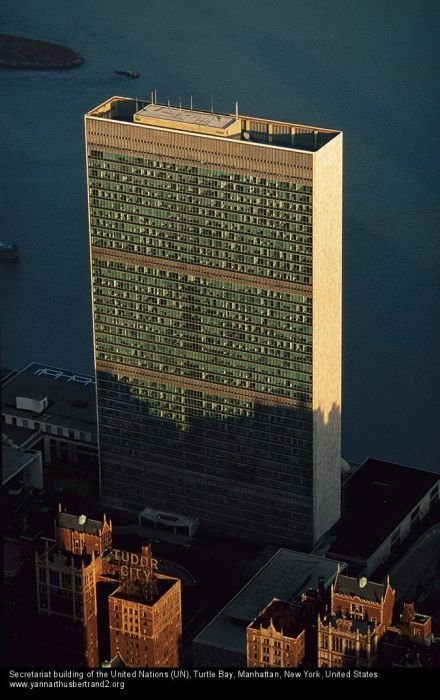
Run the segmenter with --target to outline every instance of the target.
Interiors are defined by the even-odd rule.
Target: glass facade
[[[177,261],[311,285],[311,246],[312,226],[311,187],[290,182],[269,181],[264,178],[223,173],[194,167],[92,150],[89,165],[92,244]]]
[[[93,265],[95,289],[95,335],[97,359],[229,386],[284,396],[309,404],[311,399],[311,299],[303,296],[255,288],[124,263],[95,258]]]
[[[102,488],[107,502],[139,511],[146,502],[176,512],[196,515],[220,530],[252,538],[266,530],[274,537],[285,539],[287,526],[300,539],[311,527],[312,484],[310,467],[311,453],[311,417],[309,411],[293,410],[289,407],[270,406],[167,384],[101,373],[99,379],[100,405],[102,430],[100,447],[102,464],[106,466],[102,476]]]
[[[102,502],[139,513],[146,505],[197,517],[210,529],[236,536],[310,544],[313,527],[312,304],[312,186],[282,179],[182,164],[178,159],[145,157],[88,146],[88,170],[95,346],[97,374]]]

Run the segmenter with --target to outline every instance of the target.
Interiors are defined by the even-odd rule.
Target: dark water
[[[231,111],[237,98],[242,112],[345,130],[344,328],[344,454],[355,461],[371,455],[440,470],[439,406],[440,388],[440,244],[439,91],[438,87],[440,4],[435,0],[274,0],[224,0],[220,3],[209,0],[92,0],[3,0],[0,9],[0,32],[55,41],[72,47],[87,58],[84,67],[68,72],[0,71],[0,185],[1,239],[18,242],[21,251],[19,266],[1,264],[2,365],[18,368],[32,360],[89,372],[92,362],[82,113],[114,94],[145,97],[156,87],[159,99],[188,104],[191,93],[196,107],[211,109],[211,94],[217,110]],[[142,72],[137,82],[114,74],[116,68]]]

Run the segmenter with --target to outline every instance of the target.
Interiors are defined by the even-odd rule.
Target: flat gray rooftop
[[[22,451],[7,445],[2,445],[2,484],[4,485],[12,479],[16,475],[22,471],[35,457],[36,452]]]
[[[234,123],[236,118],[228,115],[224,115],[181,108],[161,105],[151,103],[138,112],[138,115],[156,119],[160,119],[189,124],[224,129]]]
[[[2,423],[2,434],[13,441],[14,445],[20,447],[31,446],[27,443],[33,442],[32,437],[39,437],[37,431],[31,429],[13,425],[12,424]]]
[[[2,386],[2,394],[3,412],[9,414],[82,431],[96,433],[96,402],[94,378],[88,375],[39,364],[32,363],[8,381]],[[16,408],[16,396],[43,396],[47,396],[49,403],[48,407],[43,412],[38,414],[25,410]]]
[[[328,586],[336,576],[339,564],[341,569],[345,568],[345,563],[282,548],[278,551],[207,626],[199,634],[193,642],[203,644],[210,644],[246,654],[246,626],[275,598],[290,602],[310,588],[318,588],[320,578],[324,578],[324,585]]]

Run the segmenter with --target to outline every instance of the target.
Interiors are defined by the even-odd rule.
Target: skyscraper
[[[86,114],[90,239],[102,502],[135,512],[149,506],[199,518],[203,526],[217,532],[257,540],[276,540],[309,547],[339,518],[340,496],[342,160],[342,134],[336,131],[238,115],[216,114],[114,97]]]

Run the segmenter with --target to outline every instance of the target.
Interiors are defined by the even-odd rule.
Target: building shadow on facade
[[[245,397],[229,398],[160,383],[130,378],[119,378],[110,373],[98,372],[100,468],[102,505],[139,514],[146,506],[200,519],[201,530],[225,536],[254,541],[288,543],[300,548],[311,548],[316,538],[316,531],[323,528],[315,521],[320,517],[329,520],[328,527],[339,517],[340,480],[340,409],[335,404],[326,416],[322,411],[312,411],[306,404],[294,406],[275,402],[282,397],[268,397],[267,403],[252,401]]]

